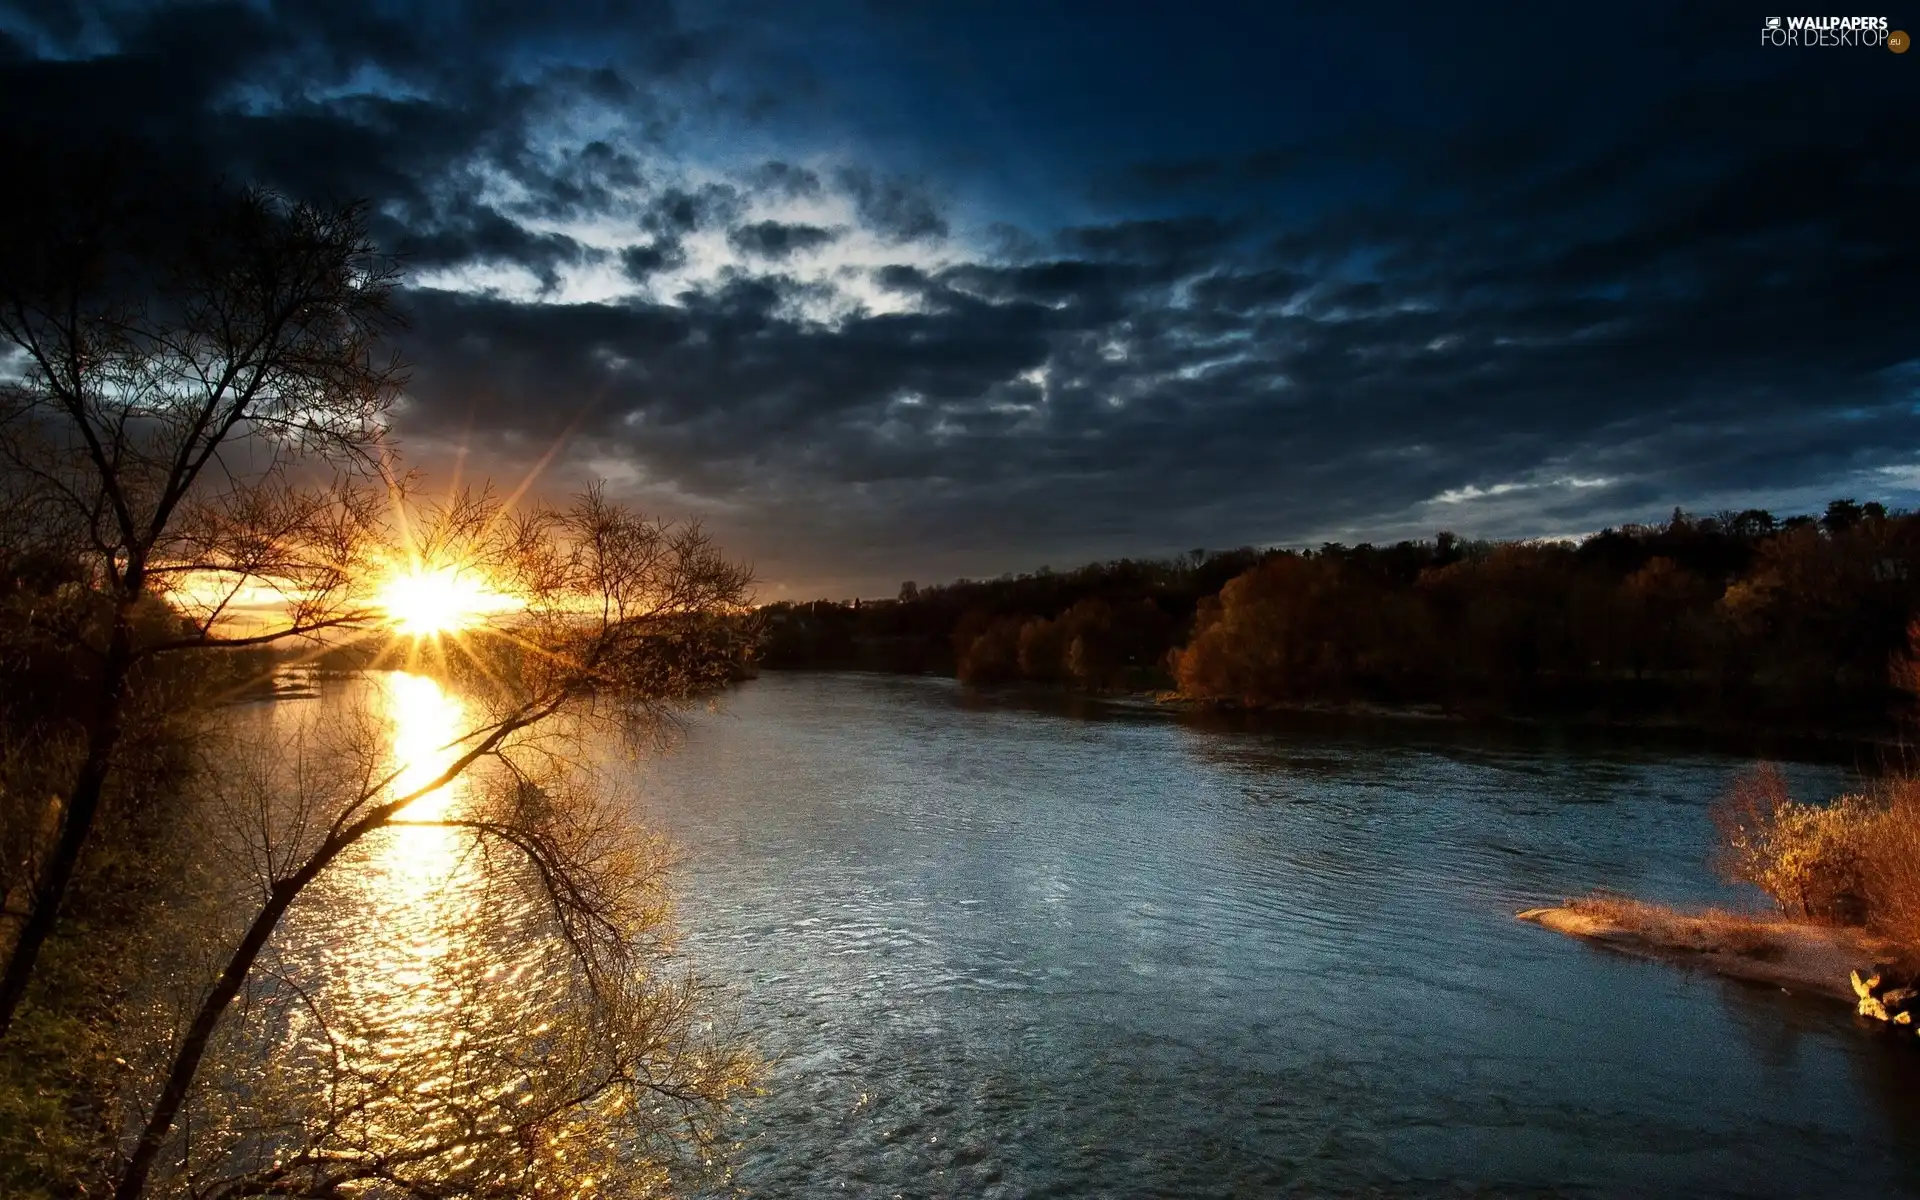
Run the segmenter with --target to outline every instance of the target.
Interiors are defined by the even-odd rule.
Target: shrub
[[[1872,821],[1861,840],[1862,867],[1868,922],[1875,930],[1914,948],[1920,948],[1920,777],[1901,774],[1881,784],[1876,791],[1879,802]]]
[[[1861,834],[1871,819],[1872,802],[1861,796],[1843,796],[1824,806],[1794,802],[1778,769],[1769,764],[1739,777],[1712,813],[1720,838],[1720,866],[1724,874],[1735,881],[1751,883],[1770,895],[1787,914],[1812,920],[1844,924],[1863,924],[1866,916]]]
[[[1795,802],[1777,768],[1764,766],[1739,778],[1712,812],[1720,837],[1719,866],[1729,878],[1755,885],[1772,896],[1786,914],[1811,920],[1865,926],[1914,947],[1920,947],[1920,777],[1898,774],[1876,784],[1869,793],[1844,795],[1822,805]]]

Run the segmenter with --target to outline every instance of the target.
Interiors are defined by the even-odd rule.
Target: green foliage
[[[71,920],[49,945],[27,1005],[9,1035],[5,1054],[0,1054],[0,1196],[30,1198],[89,1194],[101,1184],[101,1165],[118,1130],[117,1090],[127,1071],[117,1041],[118,1002],[124,982],[126,940],[114,920]]]
[[[101,1064],[100,1037],[86,1022],[37,1003],[24,1013],[10,1036],[10,1051],[0,1059],[0,1194],[27,1200],[63,1194],[90,1171],[99,1131],[90,1127],[86,1117],[93,1103],[97,1086],[91,1077]]]

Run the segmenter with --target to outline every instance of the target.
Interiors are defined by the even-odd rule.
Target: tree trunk
[[[382,826],[409,803],[450,783],[483,756],[491,754],[507,737],[554,714],[568,694],[561,692],[546,704],[522,711],[515,719],[498,724],[481,743],[465,752],[432,780],[373,809],[355,823],[329,837],[297,871],[273,884],[266,900],[196,1014],[170,1068],[168,1077],[114,1192],[115,1200],[138,1200],[143,1194],[154,1163],[173,1127],[220,1019],[242,989],[257,957],[264,950],[279,922],[304,890],[344,852],[371,831]]]
[[[171,1130],[221,1017],[242,988],[257,957],[265,947],[280,920],[307,883],[330,861],[334,852],[325,853],[294,877],[278,882],[196,1014],[182,1042],[156,1104],[114,1192],[115,1200],[135,1200],[143,1195],[152,1167]]]
[[[61,818],[59,837],[33,888],[30,911],[10,952],[4,974],[0,979],[0,1039],[4,1039],[31,980],[39,954],[58,921],[59,913],[92,829],[121,730],[120,706],[131,661],[130,631],[132,603],[124,602],[118,608],[103,669],[99,706],[89,732],[87,750]]]

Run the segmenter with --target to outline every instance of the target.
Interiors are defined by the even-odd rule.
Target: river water
[[[1507,738],[1421,724],[1296,730],[1208,726],[1136,710],[970,695],[949,681],[852,675],[769,675],[729,693],[719,713],[696,716],[675,752],[631,768],[641,811],[687,850],[679,909],[686,951],[775,1068],[740,1123],[737,1184],[758,1196],[1780,1196],[1920,1193],[1920,1054],[1876,1039],[1837,1005],[1615,956],[1513,920],[1515,909],[1603,888],[1685,903],[1750,904],[1709,874],[1707,804],[1742,764],[1730,758]],[[1843,785],[1839,770],[1800,766],[1789,773],[1810,797]]]

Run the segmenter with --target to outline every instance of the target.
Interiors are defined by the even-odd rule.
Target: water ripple
[[[1605,886],[1689,902],[1737,902],[1705,873],[1705,804],[1738,765],[1724,759],[1542,749],[1423,729],[1416,740],[1200,731],[1166,719],[1073,717],[961,698],[947,681],[848,676],[769,676],[734,694],[731,715],[696,723],[683,750],[635,775],[639,803],[692,853],[681,912],[693,961],[726,987],[775,1065],[769,1096],[744,1117],[739,1181],[760,1196],[1799,1195],[1833,1186],[1898,1195],[1920,1178],[1920,1076],[1826,1008],[1593,952],[1511,920],[1515,907]],[[1816,791],[1839,780],[1803,771]]]

